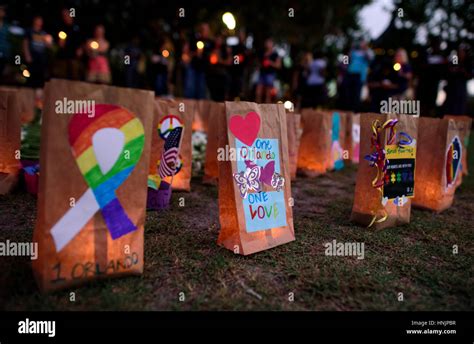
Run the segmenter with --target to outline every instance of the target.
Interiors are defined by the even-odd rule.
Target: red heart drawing
[[[260,129],[260,116],[255,112],[250,112],[244,117],[237,115],[233,115],[230,119],[229,124],[229,128],[233,135],[242,142],[248,146],[251,146],[257,137],[258,133]]]

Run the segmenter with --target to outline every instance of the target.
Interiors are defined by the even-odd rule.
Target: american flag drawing
[[[159,176],[162,178],[174,175],[177,168],[177,161],[179,152],[179,148],[183,127],[177,127],[169,132],[169,134],[166,139],[161,159],[158,170]]]

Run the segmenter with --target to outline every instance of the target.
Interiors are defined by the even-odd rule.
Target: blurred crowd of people
[[[243,29],[230,35],[228,31],[212,32],[208,23],[200,23],[195,31],[182,30],[173,35],[160,33],[145,45],[143,37],[138,33],[133,34],[115,47],[109,43],[105,26],[100,24],[87,31],[81,29],[68,9],[63,9],[56,24],[47,26],[56,28],[50,32],[46,32],[42,16],[34,16],[22,35],[20,62],[15,60],[10,39],[11,30],[7,21],[5,7],[0,7],[0,75],[4,75],[7,65],[24,65],[23,76],[30,87],[41,88],[46,80],[52,77],[73,79],[97,83],[122,85],[128,87],[154,89],[157,96],[173,95],[196,99],[211,99],[216,101],[247,99],[262,103],[274,102],[283,98],[292,100],[297,107],[316,107],[329,105],[353,111],[370,111],[379,112],[381,101],[387,98],[420,100],[423,115],[436,115],[440,80],[446,80],[444,87],[446,98],[442,107],[443,113],[465,114],[467,101],[467,81],[473,77],[471,59],[466,45],[460,45],[455,55],[456,60],[440,49],[440,42],[434,39],[427,50],[419,55],[420,67],[415,73],[406,50],[401,47],[391,55],[374,53],[365,40],[356,42],[342,54],[338,64],[332,63],[321,50],[292,53],[293,60],[300,62],[285,67],[283,63],[285,56],[281,49],[277,49],[272,38],[266,38],[256,49]],[[328,91],[329,75],[335,82],[336,92],[330,96]],[[288,84],[286,88],[279,86],[284,83]]]

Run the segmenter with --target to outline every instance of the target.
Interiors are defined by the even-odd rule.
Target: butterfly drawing
[[[247,167],[246,170],[238,173],[233,173],[233,177],[237,184],[238,185],[241,197],[246,199],[249,191],[255,191],[259,192],[261,188],[260,181],[260,173],[261,171],[259,166],[254,166],[252,167]]]
[[[283,188],[285,181],[284,177],[282,176],[278,173],[273,173],[273,175],[271,179],[271,185],[276,191],[280,191]]]
[[[270,161],[263,167],[259,167],[260,169],[260,176],[259,181],[267,185],[271,186],[272,178],[274,174],[275,168],[275,161]],[[247,160],[246,159],[245,163],[248,168],[252,168],[256,166],[257,166],[254,162]]]

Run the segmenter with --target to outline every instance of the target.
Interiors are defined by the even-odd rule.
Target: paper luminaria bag
[[[226,116],[219,120],[219,153],[218,157],[219,171],[219,213],[221,226],[218,243],[236,253],[246,255],[274,247],[295,240],[291,204],[291,183],[287,144],[286,117],[284,106],[280,104],[258,104],[247,102],[226,102]]]
[[[190,185],[192,174],[192,129],[195,102],[187,100],[165,100],[161,98],[156,98],[155,117],[154,121],[156,125],[155,128],[161,128],[163,137],[165,131],[168,130],[170,125],[178,124],[183,127],[181,142],[179,150],[178,169],[173,177],[172,184],[173,190],[190,191],[191,185]],[[155,168],[162,155],[162,149],[164,145],[164,141],[158,137],[155,137],[152,144],[152,152],[150,170],[151,175],[157,170]]]
[[[150,156],[154,96],[153,92],[61,80],[52,80],[46,84],[40,157],[41,167],[38,202],[38,214],[33,241],[38,242],[39,258],[33,262],[34,273],[41,289],[46,291],[68,287],[101,277],[141,274],[143,270],[143,239],[148,168]]]
[[[154,130],[152,141],[152,146],[150,156],[150,161],[148,181],[148,191],[147,208],[155,210],[163,209],[168,207],[171,196],[171,185],[176,175],[180,173],[183,167],[183,160],[180,154],[183,140],[187,133],[191,129],[185,127],[184,123],[180,116],[174,114],[180,112],[175,107],[175,103],[163,100],[159,100],[155,102],[154,120],[153,124]]]
[[[361,126],[359,162],[351,220],[359,224],[377,229],[386,228],[410,222],[411,200],[416,193],[415,188],[415,175],[417,140],[418,118],[413,116],[389,114],[361,114],[360,119]]]
[[[194,131],[199,131],[207,133],[208,131],[210,108],[212,101],[201,99],[203,100],[193,100],[195,109],[194,114],[192,129]]]
[[[331,134],[332,118],[326,115],[322,112],[307,108],[303,108],[301,115],[301,119],[303,128],[303,132],[300,141],[297,166],[298,168],[298,172],[310,177],[318,176],[318,175],[326,173],[331,149]]]
[[[288,144],[288,150],[290,166],[290,175],[292,179],[296,179],[297,165],[298,158],[299,140],[299,131],[300,127],[301,115],[300,114],[296,114],[292,112],[287,112],[287,122]]]
[[[17,185],[19,177],[19,172],[21,167],[20,160],[21,132],[20,109],[19,94],[14,90],[8,90],[2,89],[0,92],[0,196],[9,192]]]
[[[18,97],[19,105],[19,109],[21,121],[22,124],[30,123],[34,119],[35,113],[35,105],[36,98],[35,89],[26,87],[21,87],[1,86],[0,91],[4,90],[7,91],[13,91],[17,93]]]
[[[303,109],[302,114],[303,132],[299,146],[298,161],[298,170],[303,174],[310,177],[318,176],[325,173],[330,170],[341,170],[344,166],[344,146],[346,146],[346,130],[347,114],[339,111],[324,111],[309,109]]]
[[[450,119],[446,119],[426,118],[422,117],[419,121],[418,147],[416,173],[417,178],[417,182],[415,186],[415,196],[413,200],[413,205],[439,212],[449,208],[453,203],[456,186],[462,175],[462,158],[464,154],[461,136],[463,123]]]
[[[207,141],[205,157],[204,170],[203,183],[210,184],[216,184],[218,179],[218,167],[217,156],[219,127],[218,126],[218,121],[225,116],[225,107],[224,103],[213,102],[209,102],[209,106],[208,108],[209,114],[205,117],[209,119],[208,123],[207,132]]]

